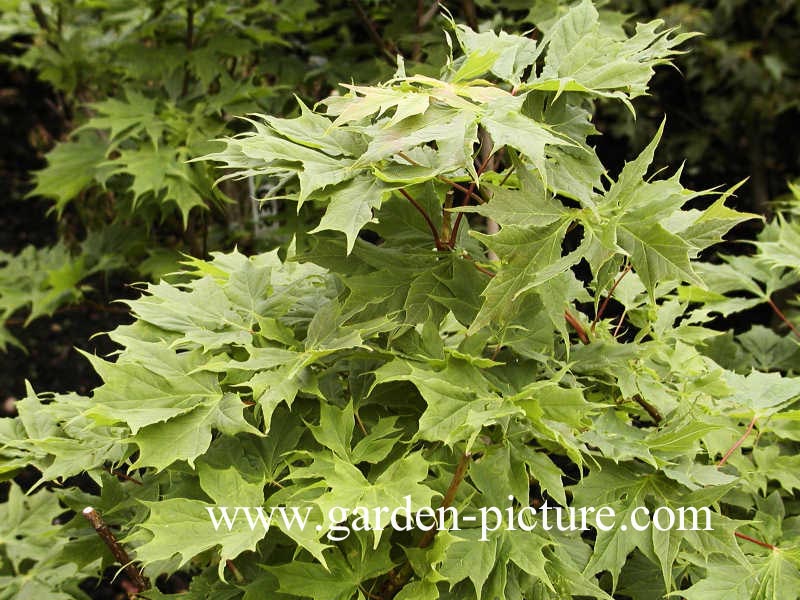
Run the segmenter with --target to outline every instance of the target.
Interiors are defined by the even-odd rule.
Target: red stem
[[[734,532],[734,535],[739,538],[769,549],[774,551],[778,550],[778,547],[763,541],[759,540],[738,532]]]
[[[799,339],[800,337],[800,332],[795,325],[788,320],[788,319],[772,300],[771,298],[766,298],[769,305],[776,314],[790,329]]]
[[[477,177],[470,185],[466,192],[464,199],[462,203],[462,207],[467,206],[471,197],[473,197],[477,184],[478,179],[486,169],[492,156],[490,152],[479,167],[476,173]],[[451,248],[454,247],[460,225],[464,215],[464,212],[459,212],[457,216],[447,245]]]
[[[588,337],[580,322],[567,310],[565,310],[564,313],[565,318],[570,325],[574,328],[578,335],[580,340],[584,344],[589,344],[590,342]]]
[[[492,272],[478,264],[472,256],[464,250],[462,257],[466,259],[473,263],[473,264],[477,270],[493,279],[497,275]]]
[[[594,318],[591,324],[591,332],[594,334],[597,323],[602,317],[611,299],[616,288],[624,277],[631,270],[631,266],[629,263],[615,281],[605,298]]]
[[[378,597],[382,600],[390,600],[394,598],[413,576],[414,572],[408,560],[396,571],[392,570],[383,585]],[[444,509],[450,507],[455,499],[458,489],[465,477],[468,470],[472,454],[466,451],[461,457],[440,506]],[[429,546],[435,537],[438,527],[426,531],[418,544],[418,548],[425,548]]]
[[[404,189],[400,187],[399,191],[416,209],[424,218],[432,234],[437,250],[442,250],[444,249],[437,230],[429,215],[421,205]]]
[[[757,416],[754,416],[750,422],[745,432],[734,444],[726,453],[718,463],[716,468],[719,468],[723,466],[734,452],[742,445],[752,430],[757,420]]]
[[[512,166],[501,181],[500,183],[500,187],[502,187],[506,182],[514,171],[516,166]]]
[[[143,485],[142,482],[134,478],[119,470],[113,470],[108,467],[104,467],[105,471],[117,477],[126,481],[129,481],[137,485]]]

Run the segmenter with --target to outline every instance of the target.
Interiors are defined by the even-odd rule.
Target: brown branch
[[[774,551],[778,550],[778,547],[763,541],[759,540],[738,532],[734,532],[734,535],[739,538],[769,549]]]
[[[717,464],[717,469],[723,466],[734,452],[742,445],[747,438],[754,427],[757,420],[757,416],[754,416],[751,420],[744,434],[738,439]]]
[[[123,480],[131,482],[141,486],[143,483],[137,479],[119,470],[115,470],[108,467],[104,467],[105,471]]]
[[[440,506],[441,509],[446,509],[453,505],[457,491],[466,475],[471,457],[471,453],[465,452],[461,457]],[[418,545],[419,548],[425,548],[429,546],[436,534],[437,528],[433,528],[425,532]]]
[[[496,274],[492,272],[478,264],[474,262],[473,263],[474,267],[480,272],[490,277],[490,278],[494,278]]]
[[[422,20],[424,16],[424,0],[417,0],[415,30],[416,34],[411,57],[413,61],[418,62],[421,56],[421,46],[420,37],[423,27]]]
[[[50,26],[47,17],[42,8],[40,4],[36,3],[31,3],[31,7],[36,21],[40,28],[48,33],[50,30]]]
[[[370,17],[359,0],[350,0],[352,5],[365,28],[370,38],[378,49],[386,62],[391,66],[397,66],[395,57],[389,47],[379,33],[375,23]]]
[[[625,276],[631,269],[631,264],[628,264],[615,281],[606,296],[595,316],[591,324],[590,331],[594,334],[597,323],[602,317],[611,299],[616,288]]]
[[[368,436],[368,431],[359,414],[357,410],[355,410],[354,413],[354,418],[357,424],[364,435],[364,436]]]
[[[633,396],[633,400],[637,402],[649,415],[654,422],[657,426],[663,419],[663,418],[658,409],[651,404],[645,400],[638,394]]]
[[[407,560],[397,572],[393,572],[383,584],[380,595],[381,600],[390,600],[406,585],[413,575],[411,564]],[[455,499],[458,490],[466,475],[471,458],[471,453],[465,452],[461,457],[441,503],[440,508],[444,510],[450,507]],[[431,544],[436,534],[438,527],[434,527],[424,533],[418,544],[418,548],[426,548]]]
[[[137,592],[143,591],[149,587],[146,581],[135,567],[126,551],[120,544],[99,513],[92,507],[85,507],[82,512],[83,516],[89,521],[99,536],[110,550],[116,561],[121,564],[125,573],[137,589]]]
[[[476,31],[478,30],[478,23],[477,12],[474,0],[463,0],[463,3],[462,3],[466,21],[470,28]]]
[[[434,0],[433,4],[423,16],[420,20],[421,27],[425,27],[438,12],[440,7],[440,0]]]
[[[469,188],[465,187],[450,179],[440,175],[436,177],[437,179],[452,186],[452,187],[465,194],[469,197],[475,200],[480,204],[485,204],[486,200],[478,194],[474,192],[470,192]]]
[[[186,34],[185,45],[187,52],[187,60],[184,66],[184,75],[181,96],[185,96],[188,91],[190,77],[190,73],[188,55],[193,49],[194,43],[194,19],[195,13],[194,0],[187,0]]]
[[[571,314],[568,310],[565,310],[564,313],[565,318],[570,325],[574,328],[577,333],[580,340],[583,344],[589,344],[590,341],[583,327],[576,317]]]
[[[501,181],[499,185],[500,185],[501,188],[506,182],[514,171],[516,166],[512,166]]]
[[[437,250],[443,250],[445,249],[439,237],[438,231],[427,212],[403,187],[398,190],[409,201],[424,218],[432,234]]]
[[[799,339],[800,337],[800,332],[797,328],[784,314],[777,306],[772,299],[768,297],[767,301],[769,305],[776,314],[790,329]]]

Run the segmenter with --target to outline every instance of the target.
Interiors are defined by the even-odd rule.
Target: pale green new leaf
[[[633,111],[630,100],[646,93],[655,66],[668,63],[670,58],[679,53],[675,48],[696,34],[687,33],[675,35],[672,29],[662,29],[663,21],[658,20],[637,24],[635,35],[628,37],[622,28],[605,28],[591,0],[584,0],[565,13],[548,31],[539,48],[547,47],[543,69],[540,74],[532,76],[523,88],[560,92],[573,91],[622,100]]]
[[[521,82],[522,75],[526,68],[532,64],[536,57],[536,41],[526,37],[511,35],[503,31],[496,33],[490,30],[479,33],[463,25],[458,25],[455,31],[459,42],[467,56],[482,53],[490,59],[489,64],[483,71],[490,70],[495,76],[516,86]]]

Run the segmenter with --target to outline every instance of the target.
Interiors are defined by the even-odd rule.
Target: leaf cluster
[[[800,235],[791,210],[767,224],[750,255],[713,257],[713,247],[738,223],[757,217],[726,206],[734,191],[684,189],[680,173],[652,174],[653,156],[664,129],[615,177],[606,172],[591,144],[595,103],[612,99],[630,108],[657,66],[670,60],[687,36],[651,21],[629,34],[584,0],[556,17],[541,39],[455,26],[440,75],[408,74],[401,60],[393,78],[379,85],[353,85],[293,118],[248,115],[249,128],[204,158],[228,168],[223,178],[273,177],[288,181],[283,200],[324,209],[310,234],[279,250],[247,256],[237,251],[184,261],[183,278],[146,285],[140,298],[127,301],[136,320],[108,334],[121,348],[113,359],[87,356],[104,382],[89,397],[34,393],[18,402],[19,417],[0,420],[0,473],[9,478],[30,464],[42,472],[41,485],[85,472],[100,486],[96,495],[68,487],[23,495],[12,486],[11,529],[25,526],[18,504],[25,501],[48,517],[60,503],[75,513],[90,503],[108,520],[150,580],[183,568],[195,575],[184,598],[442,599],[627,598],[798,598],[800,567],[797,492],[798,413],[797,332],[772,295],[795,292],[800,270]],[[485,536],[477,523],[438,533],[364,526],[357,514],[336,519],[334,508],[392,509],[408,502],[412,511],[443,506],[476,517],[484,507],[612,506],[623,519],[639,507],[708,510],[711,529],[604,530],[593,520],[587,531],[546,530],[540,513],[529,518],[531,530],[499,528]],[[12,586],[45,585],[56,595],[109,561],[78,514],[62,526],[41,526],[55,541],[44,550],[24,536],[3,535],[0,550]],[[309,514],[307,526],[213,528],[208,506],[298,507]],[[755,302],[774,305],[783,326],[724,333],[714,328],[714,315],[749,309]],[[142,598],[170,595],[140,590]]]

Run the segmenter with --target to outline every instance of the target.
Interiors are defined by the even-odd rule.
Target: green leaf
[[[526,68],[532,64],[536,57],[536,41],[526,37],[510,35],[503,31],[498,33],[491,31],[477,32],[464,25],[458,25],[455,31],[462,48],[471,61],[473,56],[478,55],[489,63],[481,73],[489,70],[499,78],[516,86],[521,82],[522,75]],[[461,66],[458,73],[465,70],[465,66]]]
[[[799,594],[800,574],[795,566],[786,560],[782,552],[777,551],[755,562],[748,571],[743,571],[742,566],[717,561],[708,565],[707,576],[686,590],[675,592],[670,595],[679,595],[690,600],[720,600],[724,599],[749,600],[755,598],[766,600],[777,600],[781,599],[796,600]]]
[[[198,408],[210,408],[220,403],[224,399],[216,374],[192,371],[202,364],[201,354],[194,352],[178,354],[155,342],[138,342],[139,349],[146,352],[138,356],[136,361],[119,360],[115,363],[107,362],[97,357],[85,354],[104,382],[94,393],[95,406],[87,414],[101,423],[126,423],[134,435],[143,427],[189,413]],[[202,412],[193,417],[198,419]]]
[[[500,418],[519,413],[520,409],[491,391],[487,382],[475,367],[455,361],[449,361],[447,367],[439,371],[429,370],[418,364],[401,360],[393,360],[375,372],[375,385],[396,381],[409,381],[415,385],[428,406],[420,418],[418,436],[431,441],[441,441],[450,446],[460,441],[473,440],[483,427],[497,422]]]
[[[133,178],[131,189],[134,195],[134,208],[139,199],[146,194],[158,195],[167,185],[167,176],[171,170],[171,163],[175,162],[176,158],[174,150],[167,148],[157,149],[149,146],[145,146],[137,149],[127,149],[120,151],[119,157],[102,164],[111,168],[107,175],[114,175],[122,173],[130,174]]]
[[[48,166],[35,174],[36,185],[30,193],[31,196],[38,195],[54,198],[56,202],[55,207],[57,215],[60,216],[68,203],[76,197],[93,182],[96,170],[104,160],[107,148],[98,136],[91,135],[82,135],[76,139],[60,143],[47,154]]]
[[[615,28],[604,27],[597,10],[590,0],[585,0],[574,6],[550,27],[539,48],[547,46],[543,71],[528,81],[525,87],[539,90],[580,92],[605,97],[620,99],[633,111],[630,99],[645,94],[655,66],[667,63],[669,58],[678,53],[675,48],[696,34],[686,33],[671,36],[673,29],[662,30],[663,21],[658,20],[637,24],[635,34],[629,38],[621,27]]]
[[[137,548],[137,558],[145,564],[172,559],[177,555],[182,565],[195,556],[219,546],[219,572],[221,576],[227,559],[231,559],[248,550],[255,550],[256,544],[268,533],[259,525],[252,528],[240,525],[228,529],[221,517],[219,527],[215,528],[206,502],[184,498],[170,498],[143,502],[150,512],[146,520],[138,526],[153,537]],[[174,535],[177,530],[181,535]]]
[[[359,588],[359,584],[389,571],[394,565],[389,555],[389,547],[383,544],[377,552],[362,543],[357,549],[354,544],[350,544],[350,551],[344,555],[337,550],[331,550],[326,558],[327,569],[318,564],[299,561],[277,566],[268,567],[268,571],[276,576],[280,584],[279,591],[298,597],[310,597],[321,600],[349,600]]]
[[[505,146],[513,148],[519,151],[529,159],[537,168],[541,177],[546,178],[546,146],[550,145],[561,146],[575,146],[574,142],[562,138],[554,134],[546,124],[539,123],[522,112],[525,95],[511,96],[497,100],[485,107],[480,117],[480,123],[490,134],[494,144],[493,153]]]
[[[581,259],[582,248],[562,257],[561,243],[569,225],[569,221],[562,220],[543,227],[528,227],[506,226],[497,234],[490,236],[479,234],[473,234],[496,253],[503,263],[502,267],[482,293],[485,299],[480,311],[470,327],[470,334],[491,323],[503,323],[506,315],[513,314],[514,307],[523,294],[549,281],[564,272]]]
[[[309,233],[327,230],[341,231],[346,235],[348,255],[353,250],[357,237],[361,229],[373,219],[373,210],[379,208],[391,189],[372,178],[364,176],[359,176],[332,190],[327,195],[329,203],[319,225]]]
[[[109,130],[109,136],[112,143],[125,133],[128,138],[137,137],[142,131],[147,133],[154,147],[158,147],[162,132],[165,128],[165,123],[158,118],[157,101],[128,88],[124,99],[107,98],[90,106],[98,113],[77,130],[86,129]]]
[[[566,208],[549,194],[544,188],[541,180],[529,171],[520,160],[515,158],[513,164],[520,181],[520,188],[516,190],[489,185],[485,186],[491,197],[490,202],[474,207],[466,207],[460,210],[467,212],[475,212],[491,219],[503,226],[512,225],[522,227],[544,227],[565,218],[567,214]]]

